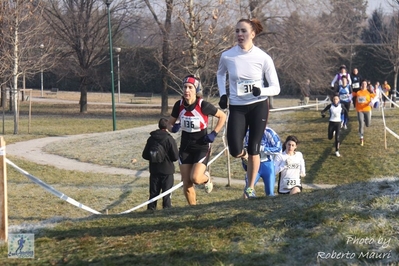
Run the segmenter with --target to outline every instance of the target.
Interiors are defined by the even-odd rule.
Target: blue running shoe
[[[254,198],[256,197],[255,190],[249,187],[244,191],[244,192],[248,199],[249,198]]]

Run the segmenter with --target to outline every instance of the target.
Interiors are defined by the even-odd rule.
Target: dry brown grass
[[[10,170],[9,185],[10,219],[14,232],[35,233],[35,260],[7,260],[7,246],[0,246],[0,265],[139,265],[246,265],[397,265],[399,251],[398,247],[399,181],[397,177],[370,180],[370,175],[376,176],[374,172],[361,173],[349,160],[358,161],[360,165],[365,162],[375,170],[377,165],[390,164],[390,170],[396,169],[398,143],[391,135],[389,151],[384,151],[380,141],[381,131],[381,119],[374,115],[372,125],[366,133],[377,138],[363,147],[351,144],[357,139],[355,127],[346,132],[343,150],[344,158],[333,157],[332,143],[325,138],[327,121],[321,119],[318,113],[307,111],[298,111],[278,116],[272,113],[270,123],[273,128],[278,128],[282,138],[291,133],[299,134],[302,143],[300,147],[309,168],[308,177],[314,182],[322,180],[335,183],[343,183],[339,178],[350,179],[355,176],[364,177],[364,182],[345,184],[332,189],[310,191],[305,189],[302,194],[291,196],[262,197],[245,201],[241,199],[242,186],[227,187],[217,183],[211,195],[198,190],[199,206],[188,206],[181,190],[174,192],[172,201],[175,208],[153,212],[138,211],[127,215],[113,215],[91,216],[35,186],[22,175]],[[17,164],[69,196],[103,213],[107,210],[114,214],[143,202],[148,198],[148,179],[117,175],[94,174],[61,170],[50,166],[38,165],[22,160],[14,160]],[[120,144],[137,141],[136,136],[116,133],[106,133],[106,139],[87,139],[68,148],[97,156],[127,147],[116,145],[120,138],[125,138]],[[65,134],[68,127],[60,127],[59,123],[62,119],[49,116],[41,122],[45,132],[51,131],[55,135]],[[72,129],[76,134],[88,129],[88,121],[81,117],[67,122],[85,121]],[[99,150],[89,150],[94,146],[87,143],[102,144],[110,140],[110,134],[115,136],[109,147],[101,146]],[[392,110],[388,123],[397,129],[397,110]],[[369,155],[372,160],[358,159],[358,154]],[[333,253],[341,255],[340,259],[330,257]],[[374,243],[363,243],[367,239],[374,239]],[[341,257],[347,252],[354,258]],[[113,152],[117,162],[121,157]],[[358,238],[358,242],[347,240]],[[390,257],[378,258],[384,254]],[[347,167],[343,173],[342,166]]]

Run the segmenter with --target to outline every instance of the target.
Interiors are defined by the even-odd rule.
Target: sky
[[[376,9],[380,7],[381,6],[384,12],[391,13],[392,8],[390,5],[391,2],[392,4],[392,0],[368,0],[368,6],[367,13],[370,14]]]

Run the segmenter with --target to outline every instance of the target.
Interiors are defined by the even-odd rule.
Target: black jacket
[[[150,160],[150,154],[149,150],[154,142],[161,142],[164,148],[168,155],[165,159],[165,161],[161,163],[153,163],[149,162],[149,170],[151,174],[171,174],[175,173],[175,167],[173,162],[178,160],[179,156],[176,142],[172,136],[165,130],[159,129],[151,132],[144,149],[142,153],[142,157],[147,160]]]

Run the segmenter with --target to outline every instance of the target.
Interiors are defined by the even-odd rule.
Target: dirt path
[[[57,155],[48,153],[44,151],[47,145],[52,146],[58,143],[65,149],[67,147],[75,151],[79,148],[84,147],[82,143],[95,139],[99,150],[88,151],[94,154],[99,153],[104,151],[111,152],[109,146],[101,146],[97,143],[108,143],[114,141],[111,145],[114,148],[122,142],[122,145],[127,145],[123,141],[123,137],[130,137],[135,135],[136,143],[143,142],[148,137],[148,133],[156,128],[156,124],[143,127],[117,131],[109,132],[58,137],[50,137],[20,142],[13,144],[7,145],[6,149],[6,153],[41,165],[49,165],[66,170],[73,170],[85,172],[129,175],[137,177],[149,177],[149,171],[139,171],[131,169],[101,165],[91,163],[87,163]],[[275,99],[275,107],[280,108],[284,106],[295,106],[298,99]],[[72,102],[70,100],[50,98],[32,97],[32,101],[65,102]],[[335,186],[333,185],[304,184],[304,188],[330,188]],[[222,178],[214,177],[214,181],[220,184],[227,184],[228,178]],[[244,180],[231,179],[231,184],[237,184],[244,185]],[[180,174],[176,173],[175,180],[181,180]],[[278,112],[274,112],[272,116],[278,116]],[[126,104],[124,103],[117,103],[120,105]],[[134,150],[139,149],[135,146]],[[73,143],[77,145],[68,145]],[[111,150],[119,150],[117,148]],[[109,103],[101,103],[104,104],[111,104]]]
[[[59,137],[50,137],[20,142],[13,144],[7,145],[6,150],[6,154],[7,154],[42,165],[49,165],[66,170],[73,170],[85,172],[129,175],[137,177],[149,177],[149,171],[138,171],[129,169],[106,166],[82,162],[56,155],[47,153],[43,151],[45,146],[51,143],[59,141],[63,141],[67,139],[71,141],[89,137],[94,138],[104,134],[102,133],[97,133],[95,134],[87,134]],[[335,185],[311,184],[303,184],[304,188],[311,188],[315,189],[326,188],[331,188]],[[147,132],[155,126],[153,125],[140,128],[130,129],[124,131],[131,131],[132,135],[137,130]],[[214,182],[221,184],[227,184],[228,180],[224,178],[213,177]],[[245,185],[244,180],[231,179],[231,184]],[[181,180],[180,173],[175,173],[175,180]],[[26,168],[25,170],[29,172]]]

